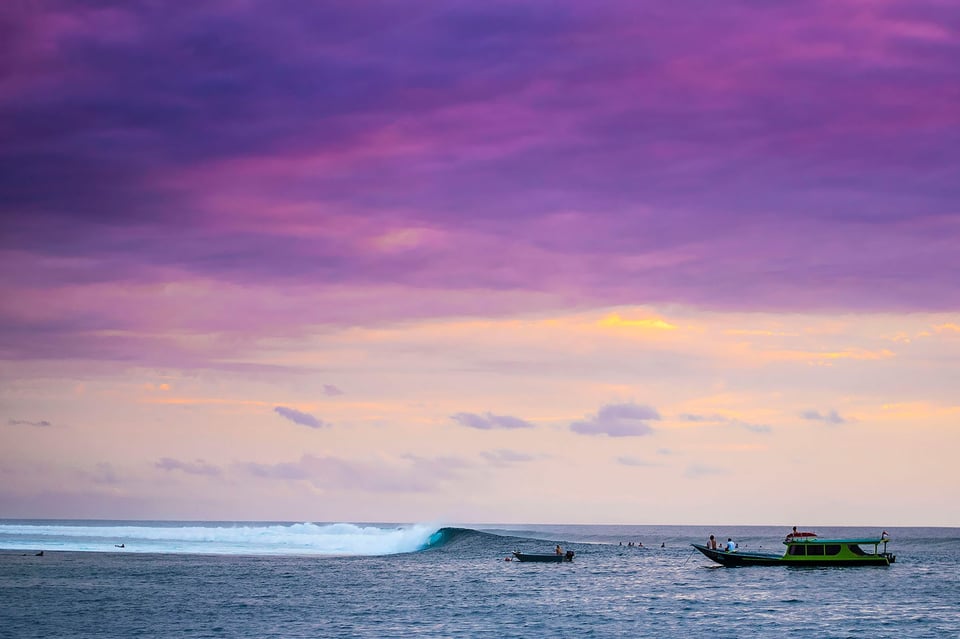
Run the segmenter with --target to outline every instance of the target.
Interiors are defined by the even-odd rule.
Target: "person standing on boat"
[[[710,534],[708,542],[707,547],[713,550],[717,550],[717,542],[714,535]]]
[[[561,546],[558,544],[557,543],[555,550],[556,554],[558,555],[562,555],[563,553]]]
[[[726,545],[726,550],[729,552],[734,552],[736,549],[736,543],[731,539],[733,538],[728,538],[728,541]]]

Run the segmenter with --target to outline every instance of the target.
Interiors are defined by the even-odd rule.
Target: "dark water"
[[[144,552],[86,552],[47,549],[41,558],[23,548],[0,550],[0,637],[620,637],[959,637],[960,629],[960,529],[889,528],[898,562],[887,568],[721,568],[695,553],[687,544],[704,540],[709,533],[735,538],[743,548],[778,550],[783,528],[616,527],[612,526],[529,526],[475,530],[449,529],[428,536],[425,550],[373,556],[323,556],[296,554],[192,554],[174,551]],[[549,551],[556,542],[578,553],[572,564],[531,564],[503,561],[512,550]],[[876,536],[878,529],[818,529],[822,536]],[[8,548],[27,533],[7,530],[0,546]],[[643,549],[617,545],[642,541]]]

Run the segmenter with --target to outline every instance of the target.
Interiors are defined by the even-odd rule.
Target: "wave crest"
[[[315,524],[307,522],[290,524],[175,524],[109,524],[69,525],[47,524],[0,524],[0,547],[11,549],[42,549],[76,551],[113,551],[122,543],[126,552],[183,553],[211,554],[368,556],[387,555],[417,551],[429,547],[432,538],[443,530],[433,525],[421,524],[394,526],[361,525],[348,523]]]

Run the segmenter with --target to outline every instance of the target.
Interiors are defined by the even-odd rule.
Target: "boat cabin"
[[[784,559],[791,560],[810,560],[817,561],[834,559],[840,561],[869,561],[874,558],[878,560],[886,559],[889,563],[895,562],[895,556],[886,549],[889,538],[871,539],[841,539],[789,538],[783,542],[787,547]],[[883,543],[883,550],[878,548]]]

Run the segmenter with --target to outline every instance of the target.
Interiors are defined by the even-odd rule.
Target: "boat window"
[[[824,555],[824,546],[820,545],[809,545],[807,548],[807,556],[814,555]]]
[[[795,556],[804,556],[805,552],[804,546],[798,545],[792,545],[788,547],[788,554]]]
[[[849,544],[849,549],[853,554],[861,556],[865,556],[867,554],[859,545],[855,544]]]
[[[825,554],[828,555],[835,555],[839,554],[841,549],[841,545],[837,544],[828,544],[824,546]]]

